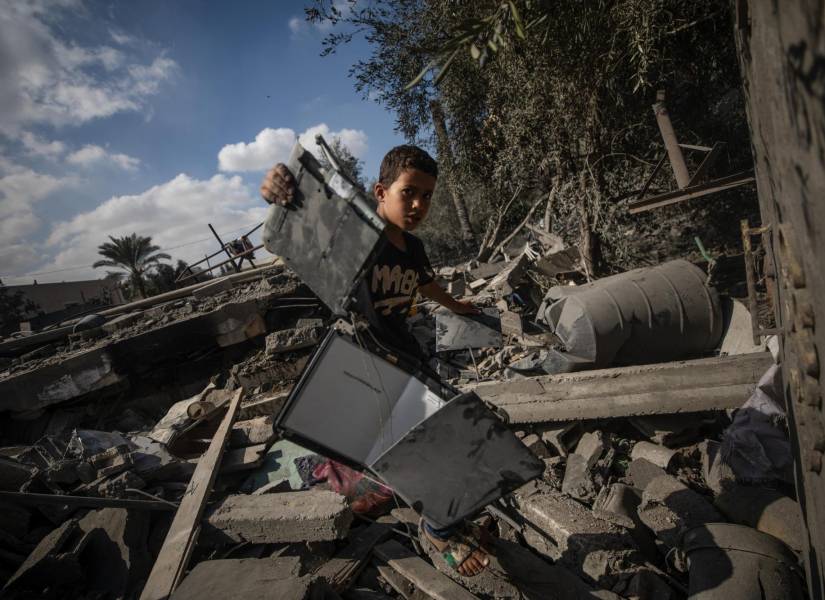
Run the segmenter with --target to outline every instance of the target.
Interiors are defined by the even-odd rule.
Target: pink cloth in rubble
[[[328,460],[314,468],[312,475],[315,480],[326,481],[332,490],[346,497],[350,502],[353,512],[363,514],[377,512],[392,499],[393,493],[391,489],[379,483],[367,478],[363,474],[335,461]]]

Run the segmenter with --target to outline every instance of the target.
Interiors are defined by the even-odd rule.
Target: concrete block
[[[271,355],[280,353],[287,352],[309,347],[316,345],[320,341],[321,333],[321,329],[314,327],[304,327],[300,328],[286,329],[269,334],[266,338],[266,352]]]
[[[575,436],[574,428],[578,429],[575,422],[570,422],[557,427],[546,428],[542,431],[541,436],[542,440],[554,448],[560,456],[567,456],[569,449],[573,444]]]
[[[632,461],[627,471],[627,477],[630,483],[635,487],[639,489],[645,489],[650,482],[657,477],[666,475],[666,473],[662,468],[655,465],[645,458],[640,458]]]
[[[462,276],[458,278],[449,282],[446,289],[448,293],[454,297],[459,297],[463,296],[466,292],[466,283]]]
[[[597,518],[588,510],[576,501],[564,496],[553,488],[543,483],[534,483],[523,487],[516,495],[520,513],[530,523],[524,528],[525,540],[539,552],[572,568],[590,581],[603,584],[612,580],[615,575],[643,562],[643,559],[636,549],[632,538],[626,529]]]
[[[533,453],[540,458],[549,458],[551,455],[545,444],[537,434],[530,434],[525,436],[521,439],[522,443]]]
[[[576,499],[583,501],[591,500],[595,495],[595,486],[585,457],[576,453],[568,455],[566,463],[564,476],[562,484],[562,492]]]
[[[353,517],[344,497],[327,490],[309,490],[305,491],[257,495],[231,495],[210,509],[204,520],[204,533],[209,539],[223,543],[231,542],[270,543],[339,540],[346,536]]]
[[[575,453],[581,456],[585,459],[588,469],[592,468],[600,458],[606,448],[606,444],[603,433],[599,430],[585,433],[580,439],[575,449]]]
[[[602,488],[593,505],[593,515],[629,529],[633,529],[637,515],[637,511],[642,499],[642,491],[621,483],[616,483]]]
[[[289,557],[210,560],[199,563],[185,578],[171,596],[170,600],[224,600],[230,598],[239,598],[245,600],[304,600],[308,598],[311,581],[311,575],[300,576],[301,566],[300,557]]]
[[[234,424],[230,436],[230,446],[235,448],[255,445],[260,444],[269,444],[275,437],[274,424],[274,420],[272,416],[262,416],[257,418],[238,421]]]
[[[639,507],[638,514],[642,522],[653,531],[657,538],[670,548],[677,547],[683,532],[691,528],[708,523],[725,522],[724,517],[704,498],[671,476],[665,475],[654,478],[648,483],[644,490],[642,503]]]
[[[663,469],[667,470],[676,454],[675,451],[660,445],[644,441],[636,443],[631,452],[631,459],[645,459],[658,466]]]

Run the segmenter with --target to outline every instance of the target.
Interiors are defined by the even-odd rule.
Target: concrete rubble
[[[283,267],[259,268],[246,278],[212,281],[183,296],[88,320],[86,329],[69,324],[0,343],[0,568],[4,597],[79,597],[140,598],[174,518],[195,488],[209,483],[200,514],[192,515],[191,546],[170,597],[178,600],[224,598],[640,598],[684,598],[696,579],[683,557],[696,551],[697,528],[728,524],[775,539],[781,559],[798,556],[805,546],[800,524],[800,506],[788,481],[789,446],[781,404],[777,402],[773,357],[762,347],[713,331],[724,347],[665,357],[669,362],[634,361],[633,338],[622,341],[623,364],[601,364],[577,373],[552,372],[553,352],[564,352],[558,337],[537,319],[548,288],[536,283],[584,284],[576,249],[540,236],[506,260],[441,267],[437,280],[452,293],[486,309],[470,326],[423,303],[411,321],[413,334],[429,353],[431,370],[459,390],[474,390],[546,467],[542,476],[488,507],[485,523],[495,550],[490,567],[478,577],[461,577],[418,531],[418,514],[370,473],[359,473],[302,445],[278,428],[278,414],[330,323],[330,313],[298,277]],[[221,430],[227,433],[210,483],[192,475]],[[743,304],[722,299],[736,312],[732,323],[747,323]],[[225,424],[235,393],[244,388],[233,422]]]

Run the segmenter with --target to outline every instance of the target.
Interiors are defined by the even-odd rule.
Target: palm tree
[[[171,259],[168,254],[157,252],[160,248],[152,243],[151,237],[138,236],[135,232],[130,235],[119,238],[109,236],[110,242],[105,242],[98,247],[98,253],[106,259],[94,262],[93,267],[114,267],[122,269],[128,273],[132,284],[136,286],[143,298],[147,297],[144,282],[144,273],[164,259]]]

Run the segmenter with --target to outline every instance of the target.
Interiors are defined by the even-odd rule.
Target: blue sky
[[[192,261],[215,249],[206,224],[211,222],[220,233],[236,234],[262,219],[266,210],[256,191],[265,167],[286,158],[295,139],[311,140],[316,132],[339,138],[365,162],[367,177],[375,176],[384,151],[403,141],[393,130],[393,116],[378,105],[357,95],[347,74],[350,65],[370,50],[358,39],[332,56],[320,57],[321,39],[330,29],[303,21],[303,1],[215,2],[188,0],[95,1],[91,0],[38,0],[0,3],[0,115],[0,277],[5,284],[87,279],[105,274],[89,267],[98,257],[95,249],[109,235],[148,234],[174,257]]]

